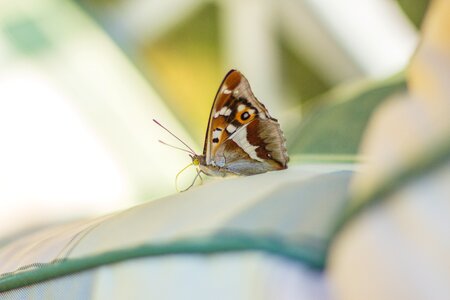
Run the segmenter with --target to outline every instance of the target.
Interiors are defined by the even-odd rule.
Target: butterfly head
[[[190,156],[192,160],[192,164],[197,167],[205,163],[205,159],[203,155],[199,155],[196,154],[192,155],[188,155]]]

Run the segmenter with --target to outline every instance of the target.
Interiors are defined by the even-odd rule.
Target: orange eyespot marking
[[[244,121],[248,120],[251,116],[247,111],[244,111],[240,116],[240,118]]]
[[[240,123],[244,124],[249,122],[252,121],[255,116],[254,111],[253,109],[243,110],[239,115],[239,119]]]

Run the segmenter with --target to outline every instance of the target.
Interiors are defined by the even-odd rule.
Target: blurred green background
[[[373,110],[390,96],[405,91],[404,71],[417,44],[420,26],[429,1],[364,1],[348,0],[336,2],[322,0],[294,1],[220,0],[122,1],[20,0],[0,3],[0,179],[1,217],[8,224],[0,235],[50,218],[54,220],[108,211],[175,192],[173,182],[175,175],[190,160],[186,155],[160,145],[158,139],[175,144],[174,140],[151,122],[152,118],[159,120],[200,152],[214,95],[226,72],[232,68],[239,69],[248,78],[256,96],[279,121],[286,135],[292,163],[303,160],[336,161],[356,161],[361,137]]]

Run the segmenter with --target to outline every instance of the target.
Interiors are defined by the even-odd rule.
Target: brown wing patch
[[[242,74],[238,71],[232,70],[226,76],[224,80],[219,88],[213,108],[214,109],[219,109],[225,106],[226,106],[226,102],[228,101],[233,94],[233,92],[239,84],[240,83],[242,78]]]
[[[233,93],[240,83],[243,77],[241,73],[232,69],[225,77],[218,90],[211,110],[204,144],[203,155],[205,155],[206,161],[208,164],[214,154],[216,146],[223,142],[228,138],[229,134],[226,132],[227,120],[231,113],[230,106],[234,100]],[[220,136],[217,137],[218,131],[213,131],[219,128],[222,129]],[[213,136],[214,132],[216,136]]]
[[[276,169],[284,169],[287,167],[288,157],[285,145],[285,139],[278,123],[270,119],[264,120],[255,120],[247,126],[247,138],[250,144],[258,146],[255,150],[259,158],[269,161]]]

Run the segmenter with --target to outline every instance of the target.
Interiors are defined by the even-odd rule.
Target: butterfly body
[[[191,155],[194,164],[199,166],[200,170],[207,175],[224,177],[230,175],[253,175],[269,171],[286,169],[289,158],[287,153],[284,136],[276,119],[272,118],[263,104],[259,102],[253,94],[247,80],[239,71],[231,70],[225,77],[217,93],[211,111],[202,155]]]

